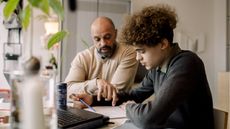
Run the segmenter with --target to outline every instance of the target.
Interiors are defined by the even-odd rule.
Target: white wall
[[[42,60],[42,63],[44,63],[44,61],[47,61],[50,55],[49,55],[47,50],[45,49],[44,48],[42,42],[42,36],[44,36],[46,32],[45,31],[44,25],[44,21],[38,19],[38,15],[41,15],[41,12],[38,10],[34,9],[33,12],[33,19],[31,21],[30,25],[27,30],[24,30],[23,36],[24,52],[23,57],[24,55],[25,60],[31,56],[31,55],[37,57]],[[29,49],[33,48],[32,49],[32,50]],[[32,48],[31,46],[32,44]]]
[[[217,72],[226,70],[226,52],[225,48],[226,40],[226,26],[225,19],[226,21],[226,16],[225,12],[226,8],[225,0],[132,0],[132,11],[136,11],[139,10],[147,5],[151,5],[151,4],[163,2],[168,4],[172,6],[176,9],[179,19],[177,29],[182,30],[185,34],[190,36],[191,38],[196,36],[197,34],[202,33],[205,35],[205,50],[197,54],[202,58],[205,65],[207,77],[210,85],[214,100],[215,101],[215,91],[217,83]]]
[[[214,0],[214,21],[213,19],[214,23],[214,59],[215,66],[214,70],[215,74],[214,73],[215,79],[215,84],[217,84],[217,73],[221,71],[226,71],[226,63],[227,65],[226,56],[226,45],[227,33],[226,35],[227,30],[226,15],[227,17],[226,11],[227,5],[226,1],[228,0]]]

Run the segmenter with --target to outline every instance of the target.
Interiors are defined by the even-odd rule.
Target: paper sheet
[[[125,122],[125,123],[121,125],[114,128],[112,129],[141,129],[137,127],[132,123],[133,122],[127,121]]]
[[[95,112],[109,117],[111,118],[109,119],[118,118],[124,118],[126,117],[126,113],[125,110],[124,110],[118,106],[113,107],[111,106],[94,106],[93,108],[97,111]],[[88,109],[84,109],[90,111],[94,112],[93,111],[87,108]]]

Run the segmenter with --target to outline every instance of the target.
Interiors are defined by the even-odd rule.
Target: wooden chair
[[[228,112],[222,110],[216,109],[214,109],[214,119],[215,129],[228,129]]]
[[[229,125],[230,121],[229,115],[230,107],[230,72],[219,72],[218,75],[218,84],[216,90],[217,91],[216,94],[214,104],[214,111],[215,123],[217,128],[215,129],[222,129],[219,127],[223,127],[223,129],[230,129]]]

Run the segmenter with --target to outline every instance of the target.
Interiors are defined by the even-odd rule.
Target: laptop
[[[67,108],[66,110],[62,109],[58,109],[57,116],[58,114],[58,128],[61,129],[94,129],[98,127],[100,127],[107,124],[109,120],[109,117],[105,116],[104,115],[92,112],[81,109],[73,108]]]

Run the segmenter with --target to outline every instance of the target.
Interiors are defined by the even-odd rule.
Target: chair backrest
[[[138,66],[137,72],[135,76],[134,83],[140,83],[143,79],[147,73],[148,71],[146,68],[139,63]]]
[[[228,112],[218,109],[214,109],[214,120],[215,124],[214,122],[215,126],[215,129],[228,129]]]

